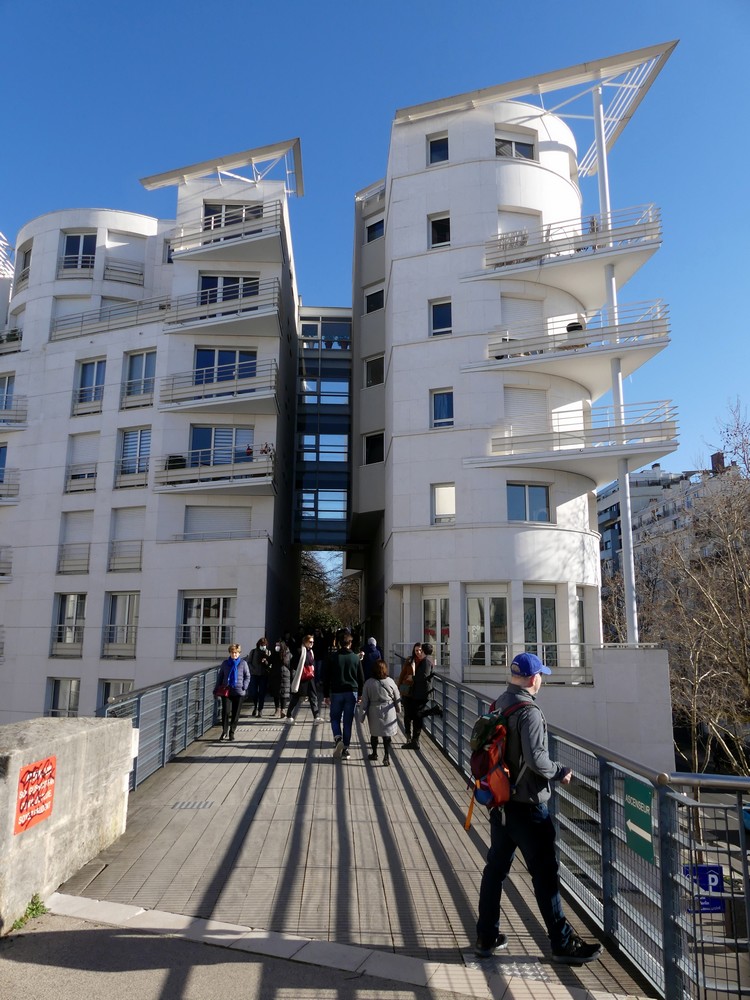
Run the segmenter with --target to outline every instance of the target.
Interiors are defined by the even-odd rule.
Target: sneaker
[[[581,965],[599,958],[602,949],[598,942],[588,943],[584,942],[576,934],[572,934],[564,947],[557,949],[553,949],[552,960],[556,962],[572,965]]]
[[[387,767],[390,766],[390,762],[389,758],[385,757],[383,761],[383,766]]]
[[[285,722],[286,720],[286,724],[290,725],[294,725],[295,723],[295,719],[291,716],[287,716]]]
[[[407,750],[411,750],[415,749],[415,744],[410,740],[409,740],[403,744],[403,749]]]
[[[341,757],[344,759],[348,759],[352,756],[351,755],[348,749],[344,748],[342,752]]]
[[[319,716],[315,716],[313,720],[313,724],[319,724],[323,722],[324,720],[318,715]]]
[[[343,739],[339,738],[336,740],[336,744],[333,753],[334,758],[339,758],[344,754],[345,748],[342,740]]]
[[[229,741],[235,741],[235,734],[231,732],[230,731],[229,737]]]
[[[378,760],[378,755],[376,751],[369,753],[368,755],[368,759],[371,760]]]
[[[482,939],[477,939],[474,949],[474,954],[478,957],[482,958],[486,957],[490,957],[497,951],[507,948],[508,944],[508,939],[506,935],[502,933],[498,933],[493,942],[488,944],[482,941]]]
[[[226,733],[222,733],[219,738],[219,741],[223,741],[227,738],[227,734]]]

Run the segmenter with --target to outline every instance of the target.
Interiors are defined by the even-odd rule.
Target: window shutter
[[[185,510],[184,535],[186,539],[193,538],[197,540],[242,537],[248,537],[251,529],[251,507],[186,506]]]

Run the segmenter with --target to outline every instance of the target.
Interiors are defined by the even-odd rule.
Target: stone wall
[[[138,737],[129,720],[82,718],[41,718],[0,727],[0,935],[8,932],[13,922],[23,914],[34,893],[44,898],[125,831],[128,799],[128,779]]]

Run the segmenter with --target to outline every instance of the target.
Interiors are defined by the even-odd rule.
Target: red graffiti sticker
[[[52,810],[56,775],[56,757],[52,756],[44,760],[35,762],[23,767],[19,774],[18,790],[15,819],[14,834],[21,833],[50,816]]]

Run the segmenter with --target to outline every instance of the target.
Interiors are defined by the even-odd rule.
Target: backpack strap
[[[506,709],[501,711],[501,715],[507,720],[510,715],[522,708],[529,707],[537,707],[535,702],[517,701]],[[519,762],[520,766],[513,785],[513,791],[527,768],[527,762],[523,759],[522,748]],[[506,726],[509,733],[510,727]]]

